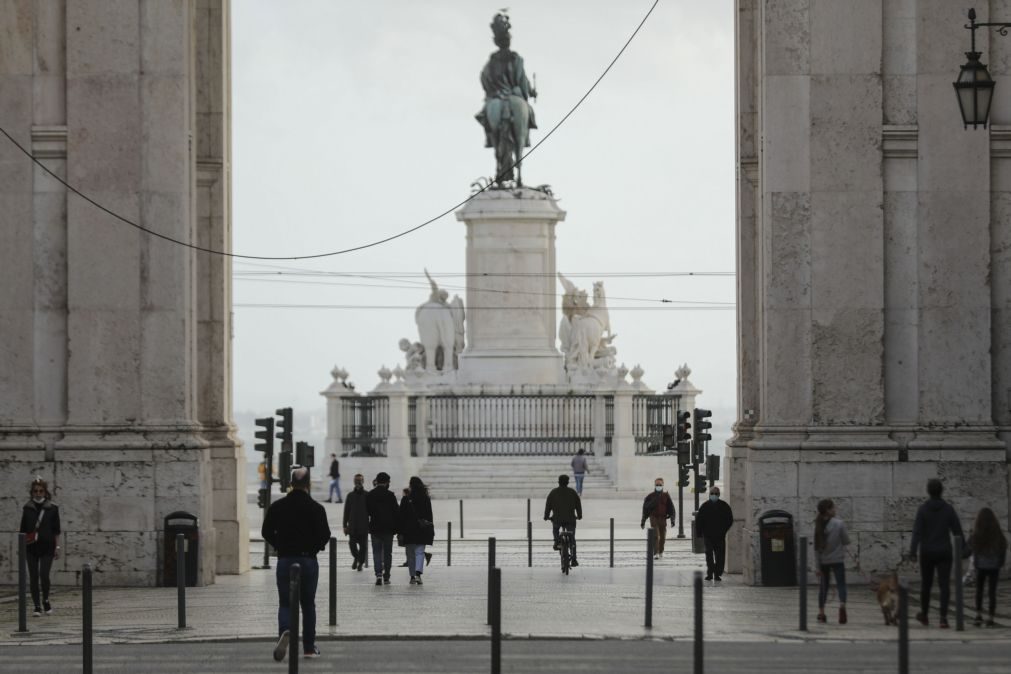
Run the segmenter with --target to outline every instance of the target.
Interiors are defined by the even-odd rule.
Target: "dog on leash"
[[[886,625],[897,625],[897,614],[898,600],[899,578],[897,572],[893,572],[891,575],[880,581],[876,590],[877,601],[882,611]]]

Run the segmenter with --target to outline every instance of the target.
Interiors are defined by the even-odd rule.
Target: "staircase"
[[[570,478],[569,487],[575,487],[570,464],[572,456],[492,456],[428,457],[419,475],[429,487],[433,498],[510,498],[545,497],[550,490],[558,485],[558,476],[566,473]],[[618,495],[611,480],[601,466],[590,456],[589,469],[584,481],[584,491],[596,495]]]

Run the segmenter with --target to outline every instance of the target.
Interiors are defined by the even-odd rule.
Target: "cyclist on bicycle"
[[[576,559],[576,546],[575,535],[576,521],[582,518],[581,500],[577,492],[568,486],[570,476],[563,474],[558,477],[559,486],[553,489],[548,495],[545,506],[544,520],[551,520],[554,540],[554,549],[559,550],[559,528],[565,526],[570,532],[572,556],[571,566],[578,566]]]

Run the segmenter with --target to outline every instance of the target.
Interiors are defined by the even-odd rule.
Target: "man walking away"
[[[329,487],[328,502],[333,502],[333,495],[336,490],[336,503],[343,503],[340,487],[340,481],[339,462],[337,459],[336,454],[331,454],[331,462],[329,471],[329,475],[331,479]]]
[[[344,505],[343,514],[343,533],[348,536],[348,544],[353,560],[352,569],[361,571],[365,561],[369,527],[369,519],[366,499],[368,493],[364,489],[364,477],[361,473],[354,475],[354,487]]]
[[[319,575],[317,553],[326,548],[331,535],[324,508],[309,496],[310,474],[308,468],[298,467],[291,474],[291,491],[267,509],[261,531],[264,540],[277,550],[276,579],[279,599],[278,620],[279,637],[273,654],[276,661],[283,661],[288,647],[290,611],[289,598],[291,565],[299,564],[301,568],[299,602],[303,615],[303,653],[306,658],[318,658],[320,653],[315,644],[315,623],[316,619],[314,599]]]
[[[572,553],[571,566],[578,566],[576,555],[576,541],[575,537],[576,521],[582,518],[581,500],[576,491],[568,487],[569,477],[564,474],[558,477],[559,486],[553,489],[549,494],[546,500],[544,515],[544,520],[551,520],[555,550],[559,550],[559,530],[562,525],[571,530],[571,543]]]
[[[389,491],[390,477],[386,472],[379,472],[373,483],[374,487],[367,495],[366,499],[373,556],[376,585],[390,584],[390,577],[392,562],[392,550],[394,536],[397,532],[397,524],[399,516],[399,506],[395,495]]]
[[[961,537],[963,533],[958,517],[953,507],[941,498],[943,491],[943,484],[939,479],[931,478],[927,484],[928,500],[921,505],[917,512],[912,535],[910,554],[915,559],[919,549],[921,581],[921,610],[916,617],[919,622],[925,626],[929,624],[928,611],[934,573],[937,572],[940,595],[939,624],[940,628],[948,628],[947,611],[949,601],[952,549],[949,533]]]
[[[575,491],[580,497],[582,493],[583,483],[585,474],[588,470],[588,464],[584,449],[580,448],[577,454],[571,461],[571,466],[574,474],[575,482]]]
[[[669,493],[664,490],[664,481],[662,477],[656,477],[654,484],[654,491],[648,494],[644,499],[640,527],[644,528],[647,517],[655,533],[654,559],[662,558],[666,536],[666,522],[669,518],[673,527],[676,512]]]
[[[720,489],[715,486],[711,488],[708,501],[701,505],[696,515],[696,526],[698,530],[698,535],[704,539],[707,570],[706,580],[720,581],[725,567],[726,544],[725,539],[727,533],[733,524],[733,515],[730,505],[720,499]]]

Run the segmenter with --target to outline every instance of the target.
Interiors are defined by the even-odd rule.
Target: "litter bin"
[[[697,511],[692,514],[691,527],[692,552],[696,554],[705,554],[705,541],[698,531],[696,525]]]
[[[198,519],[195,515],[182,511],[177,511],[171,513],[164,518],[164,553],[163,586],[177,586],[177,562],[176,539],[177,534],[183,534],[186,542],[185,555],[185,572],[186,586],[195,587],[198,583],[199,536]]]
[[[782,510],[773,510],[763,513],[758,520],[760,541],[762,585],[767,586],[793,586],[797,585],[793,518],[790,513]]]

